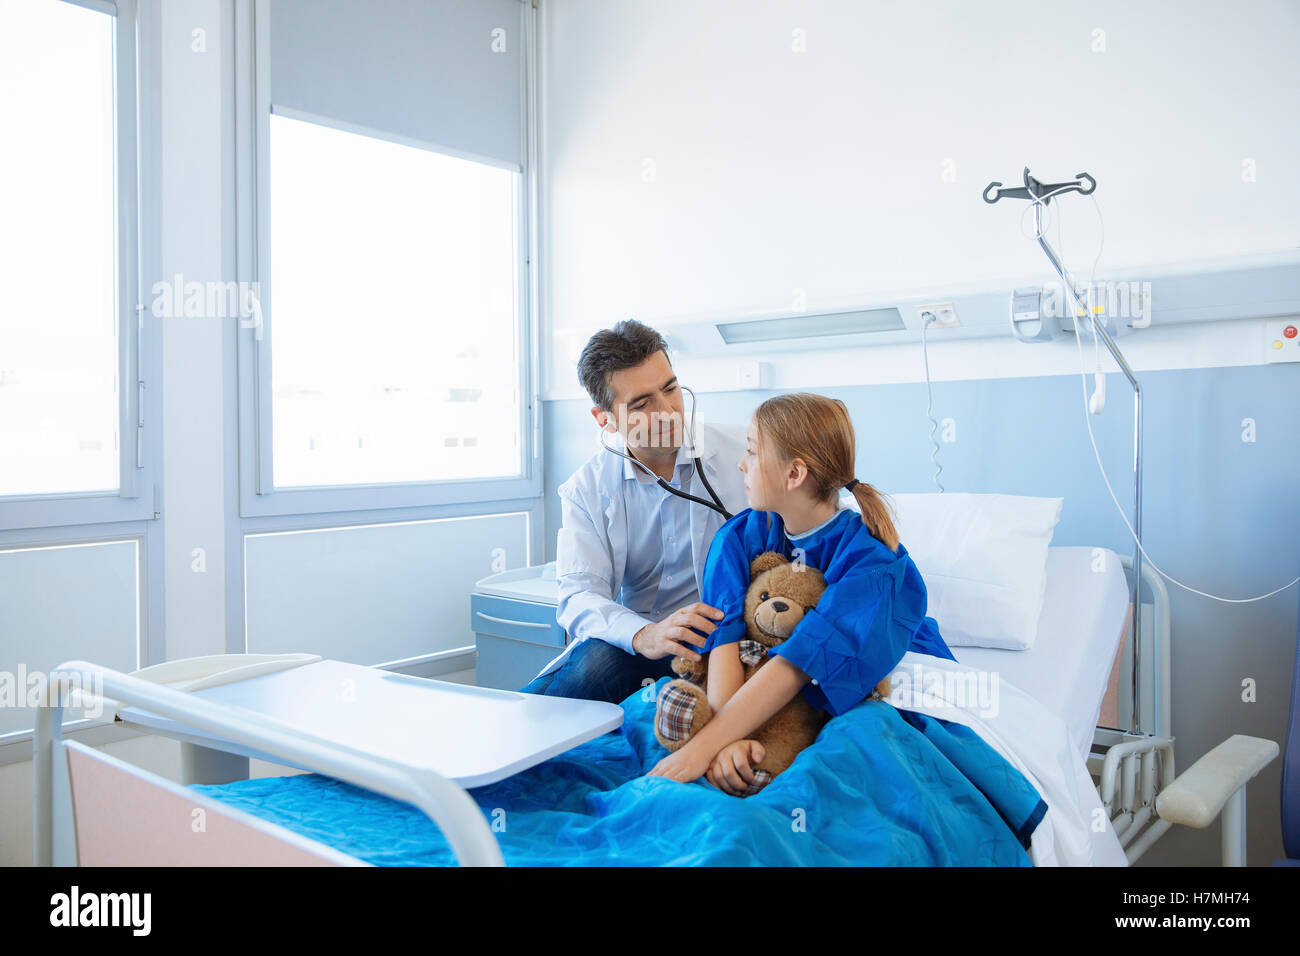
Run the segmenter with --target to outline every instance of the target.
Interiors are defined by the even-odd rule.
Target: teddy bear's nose
[[[786,603],[778,600],[772,602],[772,609],[778,613],[786,612],[790,606]]]

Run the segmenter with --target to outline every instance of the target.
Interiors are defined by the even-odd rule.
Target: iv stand
[[[1082,297],[1068,276],[1057,255],[1045,238],[1043,227],[1043,210],[1052,195],[1064,192],[1078,192],[1086,196],[1096,189],[1096,181],[1086,173],[1077,174],[1076,180],[1086,180],[1087,188],[1079,183],[1043,184],[1030,175],[1029,168],[1024,168],[1024,188],[1000,189],[1001,182],[992,182],[983,193],[984,200],[991,204],[1003,198],[1021,198],[1035,200],[1035,223],[1038,242],[1075,302],[1078,310],[1073,323],[1076,337],[1080,334],[1078,311],[1085,315],[1128,381],[1134,392],[1134,522],[1135,544],[1133,557],[1132,622],[1131,628],[1133,653],[1131,697],[1132,702],[1131,727],[1133,733],[1139,733],[1139,683],[1141,616],[1140,595],[1141,591],[1142,553],[1139,544],[1141,538],[1142,428],[1142,395],[1140,383],[1105,327],[1085,304]]]

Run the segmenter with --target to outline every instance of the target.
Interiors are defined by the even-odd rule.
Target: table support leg
[[[220,784],[249,779],[249,758],[185,742],[181,742],[181,781],[182,785],[201,784]]]

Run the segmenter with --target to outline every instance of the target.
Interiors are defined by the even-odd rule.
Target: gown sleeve
[[[787,554],[786,539],[778,523],[769,512],[746,509],[724,523],[714,535],[703,571],[701,601],[724,612],[724,616],[701,649],[702,654],[719,645],[737,642],[746,636],[747,628],[744,619],[745,596],[750,582],[750,563],[761,553],[772,550]]]
[[[868,697],[879,682],[894,670],[907,650],[922,650],[912,645],[919,631],[931,637],[925,625],[926,595],[919,573],[903,547],[895,556],[862,526],[857,533],[844,540],[823,572],[829,585],[813,609],[804,616],[787,640],[770,651],[771,655],[783,657],[813,679],[802,690],[808,702],[837,716],[848,711]],[[933,635],[940,647],[927,640],[925,652],[951,658],[936,629]]]

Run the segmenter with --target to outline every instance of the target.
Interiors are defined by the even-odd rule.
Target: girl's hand
[[[710,764],[710,757],[689,743],[679,750],[660,760],[647,775],[652,776],[661,776],[684,783],[689,783],[704,775]]]
[[[770,781],[756,778],[752,767],[761,762],[765,754],[764,748],[757,740],[746,739],[737,741],[723,748],[713,760],[707,774],[708,781],[723,791],[736,796],[744,796],[751,792],[749,787],[760,788]]]

